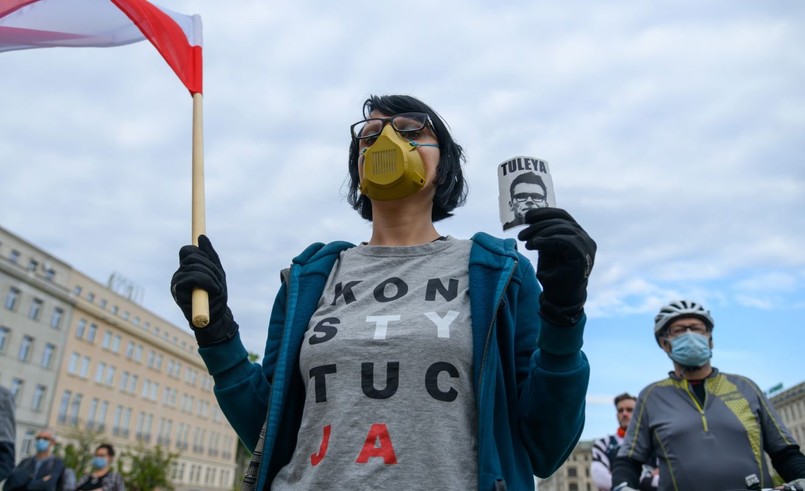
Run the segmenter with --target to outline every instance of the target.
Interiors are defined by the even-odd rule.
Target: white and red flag
[[[179,14],[144,0],[0,0],[0,52],[14,50],[50,47],[108,47],[126,45],[147,39],[152,43],[192,94],[202,93],[202,33],[200,16]]]

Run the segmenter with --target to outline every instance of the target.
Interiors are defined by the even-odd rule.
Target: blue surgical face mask
[[[35,444],[37,453],[38,452],[43,452],[47,451],[50,445],[50,441],[46,439],[37,439]]]
[[[669,355],[672,360],[686,367],[698,368],[706,364],[712,356],[712,352],[709,345],[709,336],[706,336],[688,331],[668,341],[671,343],[671,351]]]
[[[107,461],[106,457],[99,456],[95,456],[92,461],[92,467],[96,469],[101,469],[107,466]]]

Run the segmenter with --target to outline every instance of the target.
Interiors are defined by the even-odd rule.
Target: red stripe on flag
[[[17,10],[30,4],[40,1],[41,0],[0,0],[0,18],[4,17]]]
[[[202,93],[202,51],[200,46],[191,46],[183,30],[171,17],[154,5],[144,0],[110,0],[134,22],[143,34],[156,48],[188,89],[191,94]]]

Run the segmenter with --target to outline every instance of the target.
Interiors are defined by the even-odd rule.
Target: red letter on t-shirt
[[[368,434],[364,445],[359,455],[356,460],[356,463],[367,463],[369,458],[373,458],[378,457],[383,458],[385,464],[397,464],[397,460],[387,428],[385,424],[373,424]],[[376,445],[379,439],[379,446]]]
[[[328,425],[323,428],[323,439],[320,446],[318,453],[311,454],[311,464],[314,466],[318,465],[323,459],[325,457],[328,447],[331,429],[331,425]]]

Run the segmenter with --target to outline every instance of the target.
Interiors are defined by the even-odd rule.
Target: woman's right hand
[[[231,339],[238,332],[238,325],[234,322],[231,312],[227,306],[227,295],[226,276],[220,260],[209,239],[204,235],[200,235],[198,239],[198,246],[190,245],[183,246],[179,252],[179,267],[174,274],[171,280],[171,292],[174,300],[182,311],[196,337],[200,347],[219,343]],[[209,308],[210,322],[205,328],[196,328],[192,323],[192,291],[197,288],[207,291],[209,298]]]

